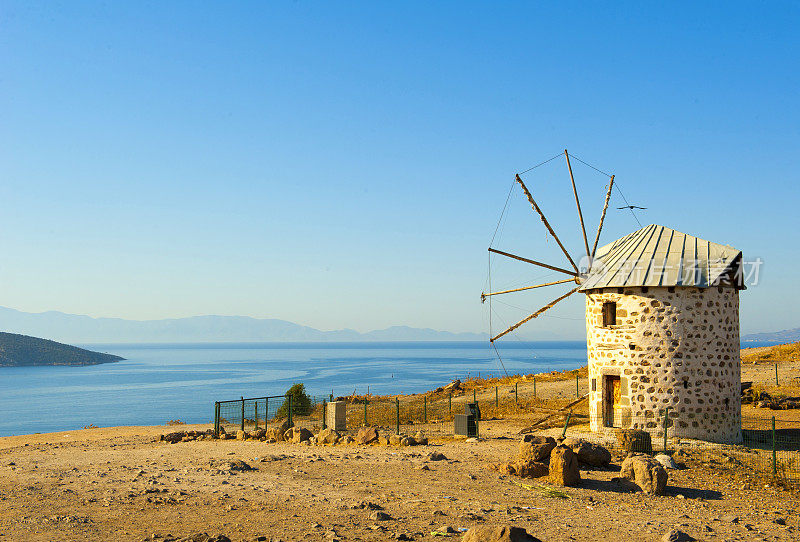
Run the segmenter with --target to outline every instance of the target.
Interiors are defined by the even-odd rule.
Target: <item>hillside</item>
[[[795,328],[778,331],[748,334],[741,337],[741,341],[745,343],[749,342],[764,341],[779,341],[783,343],[795,342],[800,341],[800,328]]]
[[[44,339],[23,335],[0,332],[0,367],[65,365],[72,366],[93,365],[118,361],[125,359],[118,356],[96,352]]]
[[[279,319],[259,319],[250,317],[212,315],[156,320],[129,320],[117,318],[96,318],[52,311],[41,313],[29,313],[0,306],[0,329],[26,335],[51,337],[57,340],[72,343],[175,343],[208,342],[303,342],[314,341],[325,342],[348,341],[468,341],[485,340],[485,335],[474,333],[459,333],[399,326],[363,333],[348,329],[325,331]]]
[[[742,363],[772,362],[791,361],[800,361],[800,342],[766,347],[748,348],[742,349],[741,354]]]

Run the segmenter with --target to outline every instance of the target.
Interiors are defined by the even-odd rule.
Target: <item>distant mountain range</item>
[[[261,319],[239,316],[200,316],[172,319],[138,321],[115,318],[95,318],[52,311],[41,313],[28,313],[0,306],[0,330],[13,333],[48,337],[55,340],[73,343],[142,343],[235,342],[286,342],[329,341],[333,342],[354,341],[463,341],[486,340],[486,335],[475,333],[455,333],[430,329],[399,326],[363,333],[348,329],[324,331],[278,319]]]
[[[16,334],[0,332],[0,367],[42,366],[57,365],[92,365],[119,361],[125,358],[113,355],[91,351],[49,340]]]
[[[741,342],[770,341],[780,341],[784,343],[788,343],[800,341],[800,328],[796,328],[773,332],[757,333],[745,335],[741,337]]]

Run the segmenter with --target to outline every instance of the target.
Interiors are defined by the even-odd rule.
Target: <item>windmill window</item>
[[[602,308],[603,327],[607,327],[616,325],[616,302],[604,302]]]

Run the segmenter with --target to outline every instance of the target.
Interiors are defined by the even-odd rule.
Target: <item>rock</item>
[[[686,533],[676,529],[672,529],[665,534],[661,539],[662,542],[689,542],[696,541],[696,539]]]
[[[615,432],[615,435],[624,452],[645,453],[652,454],[652,446],[651,437],[649,433],[643,430],[629,429],[620,429]]]
[[[389,440],[389,444],[396,446],[399,446],[403,437],[402,435],[392,434],[394,435],[390,435]]]
[[[773,522],[779,525],[786,525],[786,521],[785,518],[779,517],[775,519],[774,518]]]
[[[376,426],[371,426],[367,427],[362,427],[358,432],[354,440],[359,444],[370,444],[377,441],[379,436],[378,430]]]
[[[284,441],[284,434],[289,428],[288,420],[284,420],[279,426],[272,427],[267,429],[266,436],[273,439],[278,442]]]
[[[413,437],[415,441],[419,442],[423,440],[426,440],[422,432],[421,431],[417,431],[417,432]]]
[[[376,521],[384,521],[393,519],[388,513],[378,510],[376,510],[370,514],[369,519]]]
[[[673,460],[672,457],[666,454],[658,454],[653,458],[657,461],[666,469],[674,470],[677,469],[677,466]]]
[[[346,435],[339,440],[339,444],[352,444],[356,442],[354,438],[350,435]]]
[[[197,533],[178,540],[177,542],[231,542],[227,536],[220,534],[214,536],[210,536],[206,533]],[[175,540],[174,538],[168,537],[168,540]]]
[[[186,436],[186,432],[175,432],[164,435],[161,436],[160,440],[168,442],[172,444],[179,442]]]
[[[541,542],[538,538],[531,536],[524,528],[509,526],[477,526],[469,529],[462,538],[462,542]]]
[[[212,464],[217,470],[226,471],[248,471],[253,469],[250,465],[245,462],[241,460],[235,459],[227,460],[219,461]]]
[[[739,517],[735,515],[731,514],[727,515],[725,515],[721,517],[721,521],[729,523],[738,524],[740,521]]]
[[[518,460],[522,462],[533,461],[541,462],[549,460],[551,451],[557,446],[555,440],[551,437],[547,437],[530,435],[526,435],[520,445],[519,449]]]
[[[576,454],[579,462],[588,465],[599,467],[607,466],[611,460],[611,453],[604,447],[583,439],[578,439],[570,438],[564,440],[563,444],[571,448]]]
[[[246,432],[242,430],[238,430],[236,433],[236,439],[239,440],[244,440],[247,438],[247,434]]]
[[[429,454],[428,455],[428,459],[431,461],[436,461],[447,460],[447,458],[443,453],[436,451],[434,451]]]
[[[448,392],[452,392],[461,390],[461,382],[458,378],[450,383],[443,387],[443,391]]]
[[[621,473],[622,478],[633,481],[644,493],[663,496],[667,481],[667,472],[661,464],[653,458],[644,454],[631,454],[622,462]]]
[[[295,444],[298,444],[309,440],[313,435],[311,431],[305,428],[294,427],[289,430],[292,431],[291,442]]]
[[[332,445],[337,443],[340,437],[338,432],[330,428],[327,428],[320,431],[316,438],[318,444],[323,445]]]
[[[568,446],[560,445],[552,449],[550,453],[549,470],[549,478],[552,483],[564,486],[577,486],[581,480],[578,465],[577,455]]]
[[[512,467],[515,474],[523,478],[537,478],[549,475],[550,470],[547,464],[533,461],[526,462],[516,462]]]
[[[388,446],[390,443],[390,439],[382,435],[379,435],[377,442],[379,445]]]
[[[403,446],[414,446],[417,444],[414,438],[412,437],[403,437],[401,440],[400,445]]]

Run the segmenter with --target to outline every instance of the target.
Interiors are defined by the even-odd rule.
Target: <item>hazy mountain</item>
[[[758,341],[779,341],[787,343],[800,341],[800,328],[794,328],[780,331],[749,334],[741,336],[741,341],[745,342]]]
[[[0,367],[36,366],[51,365],[92,365],[119,361],[124,359],[118,356],[95,352],[45,339],[16,334],[0,332]]]
[[[95,318],[52,311],[41,313],[28,313],[0,306],[0,330],[34,336],[46,336],[56,340],[73,343],[198,342],[261,342],[346,341],[457,341],[486,340],[486,335],[474,333],[456,333],[399,326],[363,333],[348,329],[332,331],[324,331],[278,319],[261,319],[239,316],[199,316],[184,318],[142,321],[113,318]]]

